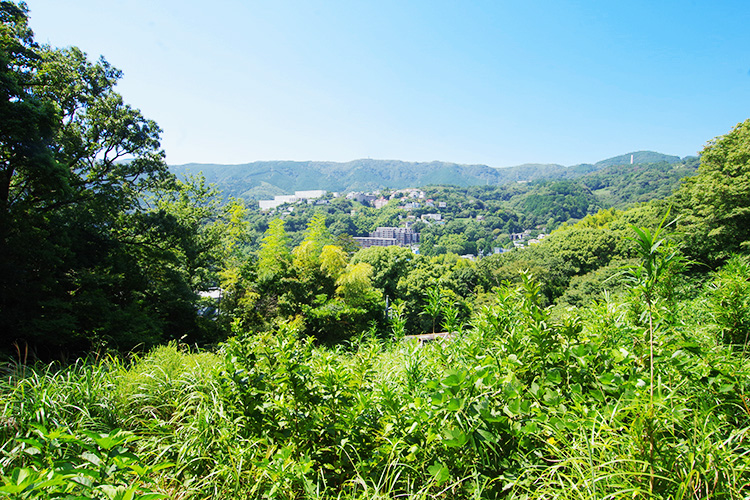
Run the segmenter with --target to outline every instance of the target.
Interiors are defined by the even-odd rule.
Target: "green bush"
[[[718,329],[719,339],[724,343],[738,346],[742,350],[746,349],[750,334],[750,266],[747,257],[733,256],[717,273],[711,287],[710,296],[711,311]]]

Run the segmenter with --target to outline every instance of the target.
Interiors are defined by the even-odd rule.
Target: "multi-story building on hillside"
[[[372,246],[409,246],[418,244],[420,240],[420,234],[411,230],[410,228],[392,227],[378,227],[375,231],[371,232],[369,237],[356,237],[354,238],[364,249]]]

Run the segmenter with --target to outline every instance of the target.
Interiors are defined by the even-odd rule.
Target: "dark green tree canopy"
[[[11,206],[25,202],[39,202],[50,199],[57,192],[64,191],[66,185],[64,174],[57,166],[49,148],[58,126],[58,118],[53,105],[39,96],[33,89],[41,59],[38,48],[33,39],[33,34],[27,23],[26,8],[9,2],[0,2],[0,103],[0,205],[0,231],[7,232],[7,223]]]
[[[202,332],[195,302],[198,288],[219,279],[208,275],[219,270],[206,241],[219,241],[202,228],[214,215],[200,210],[179,209],[178,205],[148,204],[159,192],[162,200],[171,198],[166,191],[187,192],[169,172],[160,145],[160,127],[122,100],[115,87],[122,73],[102,58],[93,63],[79,48],[39,47],[34,41],[25,6],[5,1],[0,2],[0,229],[0,340],[7,349],[14,341],[52,352],[86,350],[101,346],[125,349],[180,337],[201,340]],[[199,221],[188,220],[198,214]]]
[[[708,264],[715,265],[725,261],[732,253],[747,252],[750,239],[750,119],[735,126],[728,134],[713,139],[702,151],[698,175],[687,179],[674,198],[675,206],[680,216],[679,227],[684,237],[688,254]]]

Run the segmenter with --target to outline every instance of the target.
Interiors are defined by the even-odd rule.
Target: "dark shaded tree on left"
[[[178,189],[177,182],[169,172],[160,145],[160,128],[126,103],[114,88],[122,73],[102,58],[92,63],[80,49],[40,47],[34,41],[25,5],[2,1],[0,7],[2,26],[0,37],[0,145],[0,345],[29,344],[42,356],[66,351],[72,353],[105,346],[126,349],[181,337],[199,341],[203,338],[195,307],[196,285],[184,256],[194,255],[196,237],[195,225],[180,219],[179,213],[146,203],[150,194]]]
[[[53,140],[59,121],[53,106],[36,95],[31,90],[36,71],[41,59],[28,24],[25,9],[9,2],[0,2],[0,99],[0,193],[1,229],[6,231],[9,224],[8,216],[11,206],[33,203],[40,204],[66,189],[65,177],[55,162],[49,146]]]

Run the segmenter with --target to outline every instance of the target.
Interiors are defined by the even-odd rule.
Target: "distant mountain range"
[[[452,185],[459,186],[482,185],[498,185],[514,182],[525,182],[547,179],[573,179],[615,165],[630,165],[632,156],[632,164],[663,163],[675,164],[685,160],[679,157],[648,151],[639,151],[603,160],[596,163],[567,166],[555,164],[525,164],[513,167],[495,168],[484,165],[464,165],[446,162],[413,163],[394,160],[361,159],[343,163],[319,161],[262,161],[238,165],[200,164],[195,163],[170,166],[171,171],[180,176],[202,174],[209,183],[213,183],[226,195],[248,200],[269,199],[276,195],[291,194],[295,191],[318,189],[336,192],[369,191],[386,188],[395,189],[433,185]]]

